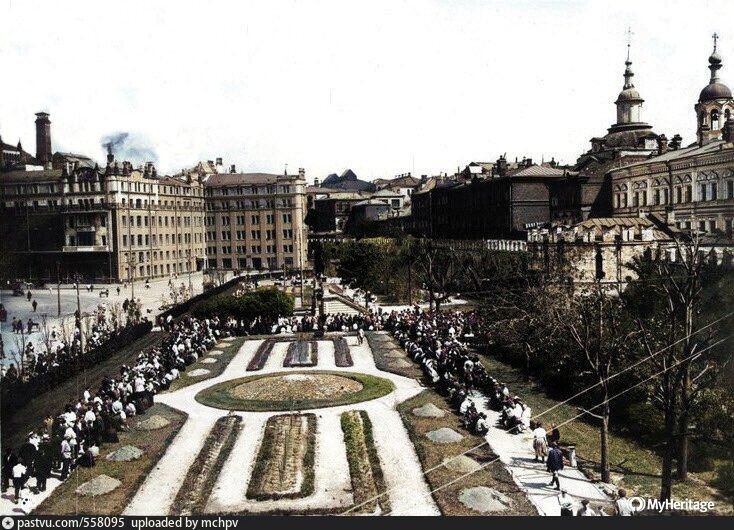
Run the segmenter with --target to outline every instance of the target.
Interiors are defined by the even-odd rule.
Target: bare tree
[[[602,482],[610,482],[609,445],[609,424],[610,416],[609,385],[610,371],[612,367],[621,368],[629,356],[629,345],[636,332],[633,321],[629,317],[623,302],[619,297],[609,294],[598,281],[591,290],[579,294],[572,299],[568,312],[558,312],[559,322],[565,325],[578,349],[582,353],[598,382],[599,406],[595,407],[600,413],[586,412],[600,421],[600,458]]]
[[[415,258],[416,268],[419,276],[429,293],[429,308],[440,310],[440,304],[450,297],[449,290],[464,273],[461,262],[453,248],[437,247],[432,240],[416,240],[413,254]]]

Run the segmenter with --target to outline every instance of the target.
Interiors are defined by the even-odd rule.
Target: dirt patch
[[[229,391],[232,396],[238,399],[251,400],[266,400],[287,401],[293,399],[299,400],[304,398],[315,399],[330,399],[339,397],[362,390],[363,385],[359,382],[350,378],[327,374],[318,375],[302,374],[290,374],[262,378],[244,383],[234,387]]]
[[[77,495],[94,497],[106,494],[111,492],[120,486],[122,483],[118,480],[103,474],[96,477],[78,487],[75,491]]]
[[[266,424],[265,431],[247,492],[247,498],[259,500],[306,497],[314,492],[314,464],[316,417],[312,414],[305,415],[280,415],[269,418]]]
[[[143,455],[143,451],[138,448],[134,446],[127,445],[120,448],[112,452],[106,456],[107,460],[127,462],[127,461],[136,460]]]
[[[158,415],[153,415],[146,419],[137,423],[136,428],[139,430],[155,430],[163,428],[169,425],[169,420],[162,416]]]
[[[461,491],[459,495],[459,501],[472,510],[482,513],[490,513],[503,512],[507,510],[511,507],[512,503],[511,499],[499,492],[485,486],[477,486],[479,487],[468,488]]]
[[[193,464],[189,469],[186,477],[169,511],[169,515],[193,515],[202,513],[215,482],[223,465],[230,453],[241,427],[241,418],[235,415],[219,418],[211,430]]]
[[[444,398],[432,390],[427,390],[416,396],[400,404],[398,408],[412,441],[415,446],[430,487],[434,491],[433,496],[443,515],[451,516],[484,515],[460,503],[459,496],[462,490],[478,486],[485,486],[501,493],[512,499],[513,505],[502,515],[537,515],[537,511],[516,484],[501,462],[497,460],[482,437],[463,431],[463,439],[455,443],[443,444],[431,442],[426,436],[427,432],[445,428],[453,430],[457,428],[458,420],[456,414],[450,413],[441,418],[415,416],[411,410],[430,404],[440,408],[445,406]],[[483,468],[465,476],[468,471],[459,471],[445,465],[446,461],[466,452],[466,456],[477,462]]]

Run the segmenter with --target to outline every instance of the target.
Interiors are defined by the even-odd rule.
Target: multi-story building
[[[733,237],[734,203],[734,100],[728,87],[719,80],[718,71],[723,63],[715,48],[709,59],[711,74],[710,82],[701,92],[695,107],[698,130],[696,143],[684,148],[661,144],[660,155],[610,171],[614,191],[613,204],[615,216],[626,216],[653,213],[679,228],[695,230],[718,236]]]
[[[242,270],[291,270],[305,267],[307,239],[305,219],[306,213],[306,187],[305,170],[299,169],[298,175],[257,173],[217,173],[208,175],[204,181],[206,196],[206,216],[205,225],[208,269]]]
[[[125,281],[162,277],[200,269],[205,264],[204,241],[204,193],[200,179],[158,177],[151,162],[136,170],[129,162],[118,164],[110,153],[106,168],[101,169],[87,157],[65,153],[51,154],[50,123],[47,113],[40,113],[36,123],[41,152],[35,158],[45,160],[44,165],[15,165],[16,169],[0,173],[0,251],[3,256],[0,273],[5,278],[21,277],[51,281],[70,281],[78,275],[86,281]]]

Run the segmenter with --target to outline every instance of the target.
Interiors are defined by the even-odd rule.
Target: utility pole
[[[59,261],[56,262],[57,274],[57,316],[61,317],[61,309],[60,286],[60,265]]]

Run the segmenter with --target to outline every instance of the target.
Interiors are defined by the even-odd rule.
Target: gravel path
[[[264,512],[278,510],[298,512],[310,509],[345,509],[352,504],[351,483],[339,415],[346,410],[366,410],[372,420],[375,442],[389,494],[393,514],[398,515],[440,515],[424,479],[420,462],[395,406],[421,392],[423,388],[414,380],[378,370],[367,342],[358,347],[356,337],[347,337],[354,363],[354,367],[336,368],[331,340],[319,341],[319,365],[298,369],[303,371],[324,369],[367,373],[391,380],[395,385],[395,392],[371,401],[311,411],[317,415],[317,426],[314,494],[304,499],[284,499],[269,501],[253,501],[246,499],[246,492],[266,420],[273,412],[240,412],[244,425],[231,453],[218,478],[208,502],[206,512]],[[202,405],[193,398],[201,390],[215,384],[248,375],[245,370],[262,340],[247,340],[221,375],[157,397],[158,401],[187,412],[190,418],[154,470],[147,478],[124,513],[153,515],[166,513],[210,428],[223,411]],[[259,374],[284,372],[282,365],[289,343],[277,343],[268,361]]]
[[[486,413],[490,428],[486,438],[493,452],[499,456],[501,461],[507,468],[516,483],[526,494],[541,515],[550,516],[560,516],[560,509],[557,491],[548,485],[551,477],[545,468],[545,463],[534,462],[534,452],[532,448],[532,434],[528,432],[513,434],[496,427],[500,414],[485,407],[485,398],[475,393],[474,398],[477,409]],[[567,465],[560,474],[561,488],[567,491],[568,496],[580,507],[580,501],[585,498],[590,500],[592,504],[596,501],[608,503],[609,499],[598,486],[577,469]]]

